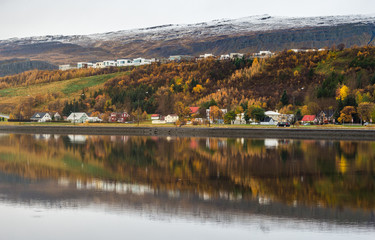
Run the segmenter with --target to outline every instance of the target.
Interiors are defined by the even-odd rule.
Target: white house
[[[95,123],[102,122],[102,121],[103,120],[98,117],[88,117],[87,121],[91,123]]]
[[[175,55],[171,56],[167,59],[170,61],[178,61],[187,60],[187,61],[195,59],[195,57],[188,55]]]
[[[39,122],[43,122],[50,121],[52,120],[50,114],[48,113],[38,112],[40,113],[35,113],[30,119],[30,120]]]
[[[273,111],[267,111],[266,110],[265,115],[271,118],[275,121],[279,121],[280,116],[281,114],[277,112]]]
[[[67,121],[69,121],[73,123],[83,123],[87,121],[88,119],[88,115],[86,113],[82,112],[75,112],[71,113],[67,119]]]
[[[56,112],[53,117],[55,121],[57,121],[61,120],[61,115],[57,112]]]
[[[117,65],[116,61],[110,60],[105,60],[107,61],[103,61],[104,67],[115,67]]]
[[[152,114],[151,116],[151,120],[160,120],[161,119],[161,115],[159,114]]]
[[[115,62],[117,62],[117,66],[121,67],[122,66],[131,66],[133,63],[133,61],[129,59],[119,59]]]
[[[234,119],[233,124],[246,124],[245,115],[245,113],[239,113],[238,115],[237,113],[235,120]]]
[[[94,64],[94,68],[105,68],[104,62],[97,62]]]
[[[207,53],[203,55],[200,55],[200,58],[205,58],[214,57],[216,56],[210,53]]]
[[[271,117],[267,117],[262,121],[261,120],[260,125],[277,125],[277,121],[273,120]]]
[[[164,118],[166,123],[174,123],[178,121],[179,119],[178,115],[174,114],[170,114],[168,115]]]
[[[139,58],[135,58],[137,59],[133,59],[133,65],[136,66],[150,64],[153,62],[155,62],[155,59],[149,59]]]
[[[68,70],[74,69],[77,67],[73,67],[69,64],[65,64],[67,65],[59,65],[59,70],[65,71]]]
[[[226,55],[221,55],[220,58],[220,60],[225,60],[230,59],[230,55],[228,54],[224,54]]]
[[[243,58],[244,54],[238,53],[230,53],[229,55],[230,59],[232,59]]]
[[[86,62],[78,62],[77,64],[77,68],[80,69],[84,68],[88,68],[88,63]]]

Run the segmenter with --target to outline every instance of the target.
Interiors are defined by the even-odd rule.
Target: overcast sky
[[[275,16],[315,16],[361,14],[375,14],[375,0],[99,0],[0,0],[0,39],[5,39],[13,37],[21,37],[45,35],[64,35],[98,33],[167,24],[188,23],[194,23],[224,18],[236,18],[254,15],[269,14]]]

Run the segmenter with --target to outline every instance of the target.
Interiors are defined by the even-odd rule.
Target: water
[[[375,142],[256,139],[132,137],[126,136],[32,135],[4,134],[0,136],[0,213],[1,239],[210,239],[317,239],[375,239]]]

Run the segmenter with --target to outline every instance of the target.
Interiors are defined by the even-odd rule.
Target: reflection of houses
[[[265,147],[268,148],[277,148],[279,144],[277,139],[265,139],[264,142]]]
[[[83,135],[68,135],[68,137],[71,143],[85,143],[86,141],[86,139],[87,137]]]
[[[35,113],[30,119],[31,121],[42,122],[50,121],[52,120],[50,114],[48,113],[42,112],[38,112],[40,113]]]

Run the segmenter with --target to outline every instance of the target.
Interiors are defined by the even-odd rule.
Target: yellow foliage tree
[[[342,87],[338,88],[336,92],[336,100],[342,99],[343,101],[349,94],[350,90],[346,85],[342,85]]]
[[[202,85],[198,84],[193,88],[193,92],[198,94],[201,93],[203,89]]]

